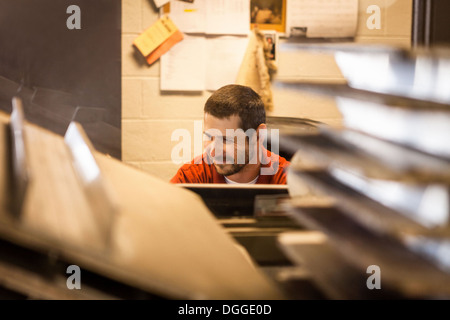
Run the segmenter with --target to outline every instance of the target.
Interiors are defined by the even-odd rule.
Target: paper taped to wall
[[[248,43],[248,37],[234,36],[218,36],[220,37],[209,38],[207,44],[208,52],[206,74],[206,90],[216,90],[225,85],[235,83],[236,78],[242,63]]]
[[[178,1],[170,1],[170,16],[181,31],[185,33],[225,34],[234,35],[247,35],[250,29],[250,5],[249,0],[229,0],[225,1],[221,0],[196,0],[192,3]]]
[[[182,43],[171,50],[161,58],[160,91],[201,91],[205,90],[206,60],[206,39],[202,36],[186,36]]]
[[[286,32],[289,37],[295,28],[306,29],[306,36],[311,38],[318,37],[354,37],[356,33],[358,13],[358,0],[293,0],[287,2],[287,25]]]
[[[219,36],[206,38],[204,35],[185,35],[183,42],[178,45],[161,58],[161,68],[160,89],[164,91],[198,91],[209,90],[214,91],[225,85],[234,83],[243,59],[246,49],[248,41],[248,37],[236,36]]]

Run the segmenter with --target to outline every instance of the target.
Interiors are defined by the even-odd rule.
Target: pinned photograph
[[[276,31],[265,31],[263,32],[267,47],[268,47],[269,59],[275,61],[277,60],[277,39],[278,39]]]
[[[252,29],[257,26],[260,30],[274,30],[281,33],[285,33],[286,17],[286,0],[251,0],[250,5],[250,20]]]

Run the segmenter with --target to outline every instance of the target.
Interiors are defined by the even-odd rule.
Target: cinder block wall
[[[159,16],[153,4],[153,0],[122,0],[122,160],[166,181],[174,175],[179,165],[171,162],[171,151],[178,141],[171,141],[172,132],[176,129],[187,129],[194,138],[194,120],[202,120],[204,103],[211,93],[207,91],[196,93],[161,93],[159,89],[160,64],[158,60],[150,68],[132,47],[133,40],[144,30],[157,20]],[[359,17],[356,41],[362,43],[381,43],[406,46],[410,46],[412,10],[412,0],[359,0]],[[279,52],[279,58],[277,79],[291,79],[322,82],[345,82],[332,56],[324,54],[314,54],[302,52]],[[309,118],[337,126],[341,125],[341,116],[333,100],[325,98],[273,89],[275,109],[268,115]],[[370,14],[365,11],[371,5],[378,5],[381,9],[381,29],[369,30],[365,24]]]

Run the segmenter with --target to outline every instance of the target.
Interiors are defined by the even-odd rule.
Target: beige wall
[[[171,155],[172,148],[178,143],[170,141],[173,130],[183,128],[189,130],[193,137],[194,120],[201,120],[204,103],[211,93],[207,92],[188,94],[183,93],[161,94],[159,90],[159,61],[148,67],[140,56],[135,53],[131,45],[133,40],[144,30],[159,18],[151,0],[122,0],[122,160],[165,180],[169,180],[175,173],[179,165],[172,164]],[[382,43],[409,46],[411,29],[412,0],[359,0],[359,21],[356,41],[363,43]],[[279,59],[277,79],[290,79],[323,82],[345,82],[331,55],[300,52],[279,52]],[[314,96],[273,89],[275,108],[269,115],[310,118],[333,125],[341,125],[341,116],[333,100]],[[369,5],[378,5],[381,9],[381,30],[370,30],[365,26],[369,15],[365,12]]]

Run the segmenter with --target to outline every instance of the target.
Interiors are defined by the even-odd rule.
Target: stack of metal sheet
[[[450,52],[442,49],[412,51],[394,48],[353,46],[328,46],[334,54],[337,63],[349,83],[345,85],[297,83],[277,83],[278,87],[327,95],[335,99],[343,118],[344,128],[321,127],[317,134],[290,134],[281,137],[280,143],[296,152],[289,175],[288,183],[294,200],[292,215],[302,223],[324,234],[320,241],[305,241],[292,235],[280,236],[280,242],[292,259],[310,266],[317,276],[317,280],[332,298],[450,298],[450,77]],[[308,204],[305,200],[309,197],[332,199],[326,205]],[[381,289],[375,288],[369,283],[376,274],[381,282]],[[335,273],[325,272],[324,268],[334,268]]]
[[[24,116],[21,100],[14,98],[12,115],[0,114],[0,298],[64,299],[286,299],[284,291],[256,266],[242,247],[227,233],[201,199],[195,193],[139,171],[95,150],[80,124],[73,121],[63,137],[28,122]]]

